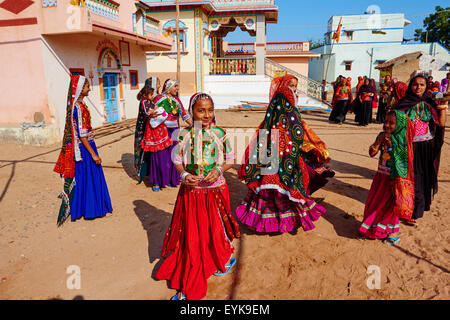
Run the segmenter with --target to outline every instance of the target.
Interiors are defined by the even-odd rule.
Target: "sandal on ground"
[[[224,276],[228,274],[232,268],[236,263],[237,262],[235,258],[231,258],[230,261],[230,263],[225,265],[226,270],[227,268],[226,272],[222,273],[217,272],[213,274],[216,276]]]
[[[408,220],[404,220],[404,224],[408,225],[409,226],[415,226],[417,224],[417,220],[413,219],[409,220],[408,222]]]
[[[182,293],[180,293],[181,295],[181,300],[178,296],[179,293],[176,294],[169,300],[176,301],[186,300],[186,296]]]
[[[400,237],[388,237],[384,239],[384,242],[389,245],[393,245],[397,244],[400,240]]]
[[[157,192],[160,191],[160,187],[158,186],[153,186],[152,190],[153,188],[153,191]]]

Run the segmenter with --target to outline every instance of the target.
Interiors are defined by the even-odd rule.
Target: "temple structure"
[[[278,20],[278,8],[273,0],[180,0],[180,17],[179,28],[180,32],[181,70],[180,78],[182,101],[187,103],[191,94],[201,91],[211,94],[215,99],[217,108],[227,108],[240,104],[243,99],[267,103],[271,77],[288,72],[300,78],[300,92],[312,99],[302,99],[303,103],[311,103],[315,99],[314,103],[321,105],[320,83],[307,78],[309,59],[321,56],[309,51],[309,42],[267,42],[266,36],[268,24],[276,24]],[[173,39],[172,49],[164,52],[147,52],[148,75],[158,77],[162,82],[168,78],[176,78],[177,63],[176,36],[175,28],[176,4],[175,0],[142,0],[151,8],[145,12],[159,20],[166,35],[171,35]],[[256,39],[251,43],[228,43],[224,40],[228,33],[235,31],[238,27]]]

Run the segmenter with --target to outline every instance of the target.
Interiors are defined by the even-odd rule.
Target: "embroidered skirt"
[[[231,213],[228,185],[224,184],[222,186],[210,188],[192,188],[181,185],[177,199],[171,224],[165,237],[162,253],[163,257],[169,254],[156,273],[156,278],[160,280],[168,280],[170,288],[179,290],[190,300],[198,300],[203,298],[207,291],[207,279],[217,271],[225,272],[225,265],[229,260],[234,250],[232,243],[233,239],[240,236],[237,223]]]
[[[315,228],[313,222],[318,220],[321,215],[327,210],[312,200],[307,200],[305,204],[291,201],[288,196],[282,194],[276,190],[270,189],[268,190],[262,190],[256,193],[250,189],[242,204],[236,210],[237,216],[242,223],[254,229],[258,232],[269,233],[279,232],[283,233],[292,231],[302,226],[306,232]]]
[[[363,221],[359,230],[364,235],[373,239],[384,239],[390,234],[395,233],[399,231],[399,217],[395,215],[393,209],[395,202],[394,195],[392,191],[392,180],[388,174],[377,172],[373,180],[366,203],[365,208]]]

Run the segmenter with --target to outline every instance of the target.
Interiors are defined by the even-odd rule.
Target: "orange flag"
[[[334,34],[333,37],[334,41],[335,39],[338,44],[339,42],[339,41],[342,25],[342,18],[341,16],[340,20],[337,30]]]

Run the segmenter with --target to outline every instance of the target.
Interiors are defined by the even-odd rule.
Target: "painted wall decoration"
[[[57,0],[42,0],[42,6],[45,7],[52,7],[57,6]]]
[[[120,58],[116,51],[110,48],[105,48],[101,53],[99,56],[98,65],[98,71],[100,76],[103,76],[104,71],[105,73],[105,68],[110,72],[111,70],[115,70],[119,72],[122,72],[122,66]]]
[[[104,39],[100,41],[99,41],[96,48],[96,51],[101,51],[105,49],[106,48],[111,48],[116,51],[120,51],[119,50],[115,43],[108,39]]]
[[[210,17],[209,20],[209,31],[215,31],[219,30],[222,25],[227,25],[231,22],[230,21],[232,17],[239,25],[243,25],[248,30],[256,31],[256,16],[230,16],[228,17]]]

